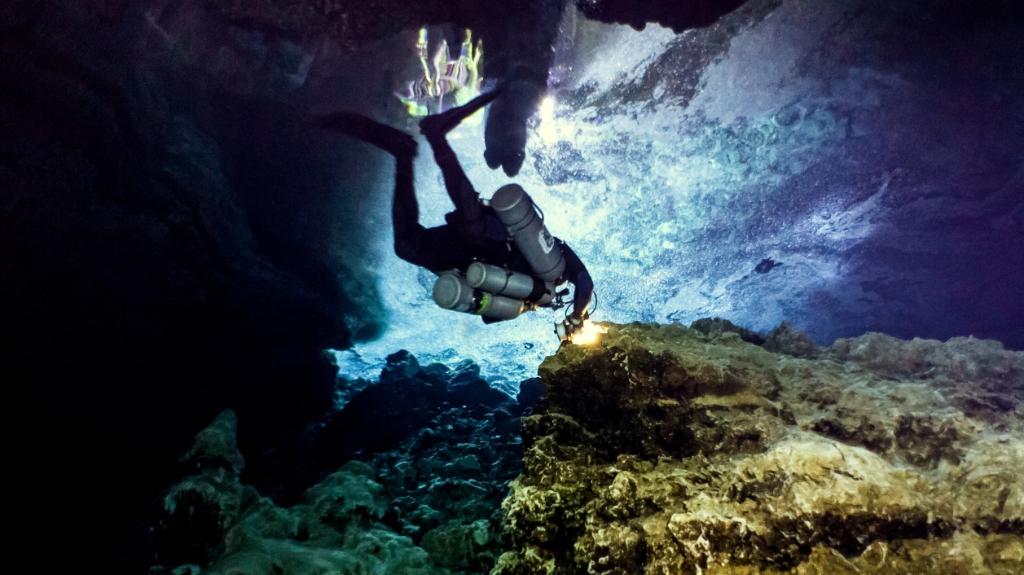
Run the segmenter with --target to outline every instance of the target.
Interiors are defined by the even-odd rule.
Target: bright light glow
[[[570,337],[571,344],[580,345],[594,345],[599,339],[601,334],[607,333],[607,328],[586,319],[581,329]]]
[[[547,96],[542,101],[539,108],[539,120],[538,133],[542,140],[546,144],[550,144],[554,142],[558,139],[558,132],[555,119],[555,101],[553,97]]]

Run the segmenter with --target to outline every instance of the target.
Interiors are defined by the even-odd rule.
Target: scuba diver
[[[500,187],[489,202],[483,202],[467,177],[445,136],[461,122],[499,96],[499,89],[477,97],[466,104],[422,119],[419,128],[430,145],[455,210],[445,215],[446,224],[430,228],[421,226],[413,182],[413,161],[418,145],[411,135],[351,112],[340,112],[317,118],[318,125],[364,141],[389,153],[396,158],[395,184],[392,211],[395,254],[402,259],[426,268],[439,276],[433,290],[434,301],[443,308],[480,315],[486,324],[511,319],[524,312],[543,307],[560,308],[569,290],[557,288],[566,280],[574,285],[572,311],[555,329],[560,340],[567,341],[580,329],[588,316],[593,290],[592,278],[580,259],[568,245],[548,233],[541,214],[528,194],[516,183]]]

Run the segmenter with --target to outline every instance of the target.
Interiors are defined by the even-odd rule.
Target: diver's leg
[[[426,268],[436,273],[468,265],[469,260],[463,261],[459,259],[460,252],[465,250],[453,230],[448,229],[448,226],[426,229],[418,221],[418,204],[414,189],[413,156],[401,156],[396,158],[395,184],[392,207],[392,218],[395,254],[400,258],[412,264]]]
[[[386,151],[393,155],[396,161],[395,182],[392,210],[392,220],[394,235],[394,247],[396,254],[401,258],[417,265],[421,265],[420,245],[424,229],[418,222],[418,205],[414,188],[413,160],[415,156],[417,145],[415,139],[401,131],[379,123],[361,115],[349,112],[340,112],[316,118],[316,123],[321,126],[362,140]]]
[[[446,190],[457,211],[462,217],[466,225],[470,226],[481,217],[482,207],[479,195],[465,173],[454,151],[443,136],[428,139],[434,154],[435,161],[441,170]]]
[[[418,221],[418,203],[415,195],[412,156],[396,157],[395,187],[392,208],[392,218],[394,237],[394,251],[398,257],[412,264],[426,268],[436,273],[458,268],[463,269],[472,262],[472,254],[467,252],[469,248],[455,229],[447,225],[431,228],[424,228]]]
[[[454,151],[444,136],[461,121],[497,97],[497,90],[476,98],[463,106],[454,108],[444,113],[426,117],[420,123],[421,131],[431,146],[437,165],[441,169],[446,189],[454,205],[469,226],[480,220],[482,213],[482,206],[477,192],[463,170]]]
[[[424,265],[420,252],[423,245],[422,238],[424,229],[418,220],[418,204],[415,194],[414,185],[412,156],[396,157],[395,184],[392,207],[392,219],[394,239],[394,251],[398,257],[416,265]]]
[[[437,274],[447,271],[459,269],[466,269],[474,260],[472,246],[467,243],[460,231],[449,225],[444,225],[430,228],[422,229],[418,232],[417,244],[413,249],[413,253],[409,254],[413,259],[406,259]]]

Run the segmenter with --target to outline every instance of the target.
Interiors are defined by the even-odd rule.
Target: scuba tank
[[[560,279],[566,267],[564,254],[546,228],[529,195],[518,184],[508,184],[498,189],[490,201],[490,205],[505,226],[522,254],[538,277],[547,282],[554,282]]]
[[[433,290],[433,299],[441,308],[473,314],[497,320],[514,319],[526,310],[527,305],[524,301],[487,292],[480,289],[475,289],[458,273],[449,272],[441,274],[435,283]]]
[[[480,262],[473,262],[466,271],[466,280],[471,287],[500,296],[506,296],[527,302],[537,306],[545,306],[553,300],[555,292],[553,283],[544,281],[529,275],[505,269],[501,267]]]
[[[433,287],[433,299],[441,308],[473,314],[496,320],[512,319],[537,306],[561,306],[564,292],[555,292],[555,282],[561,279],[566,267],[565,256],[555,240],[549,233],[528,194],[517,184],[509,184],[498,189],[490,201],[491,206],[537,277],[481,262],[474,262],[468,267],[464,276],[456,271],[442,273]]]

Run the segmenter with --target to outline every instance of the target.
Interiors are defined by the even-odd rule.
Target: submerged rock
[[[243,498],[243,486],[238,482],[245,463],[237,447],[237,417],[233,411],[226,409],[209,426],[198,434],[193,445],[179,461],[179,466],[187,476],[167,492],[162,499],[162,515],[158,530],[160,559],[175,565],[181,564],[204,563],[223,552],[223,542],[229,528],[238,520]]]
[[[367,387],[352,397],[341,410],[330,416],[317,437],[315,454],[320,466],[332,469],[354,457],[365,459],[394,448],[422,429],[432,427],[432,421],[454,407],[465,407],[473,417],[480,417],[503,405],[513,410],[515,404],[509,396],[491,387],[479,374],[479,366],[468,360],[457,363],[453,368],[437,363],[422,367],[411,353],[401,350],[388,356],[378,383]]]
[[[795,328],[787,322],[783,322],[768,334],[763,346],[770,351],[790,355],[795,357],[812,358],[819,354],[819,349],[807,334]]]
[[[784,326],[769,336],[772,346],[759,347],[721,329],[707,334],[678,325],[612,325],[597,346],[564,346],[539,368],[547,395],[523,422],[524,466],[503,505],[511,549],[501,556],[492,575],[527,573],[680,573],[723,574],[788,573],[1024,573],[1024,446],[1024,353],[1005,351],[997,342],[968,339],[906,342],[874,334],[837,342],[832,348],[818,349]]]
[[[489,572],[502,548],[500,503],[507,492],[507,483],[519,472],[522,455],[517,403],[482,380],[477,365],[464,361],[451,368],[437,363],[421,367],[413,355],[403,351],[390,356],[379,382],[357,392],[343,410],[330,419],[319,440],[321,448],[333,447],[327,474],[288,507],[273,501],[241,481],[245,463],[236,446],[237,419],[232,411],[225,412],[197,436],[195,444],[180,461],[185,477],[164,495],[157,530],[160,566],[150,572],[225,574],[390,573],[434,575]],[[298,478],[308,477],[310,469],[295,469]]]
[[[765,337],[758,333],[736,325],[727,319],[717,318],[705,318],[699,319],[691,323],[690,327],[706,335],[711,336],[718,335],[724,333],[737,333],[743,340],[754,344],[761,345],[765,344]]]

